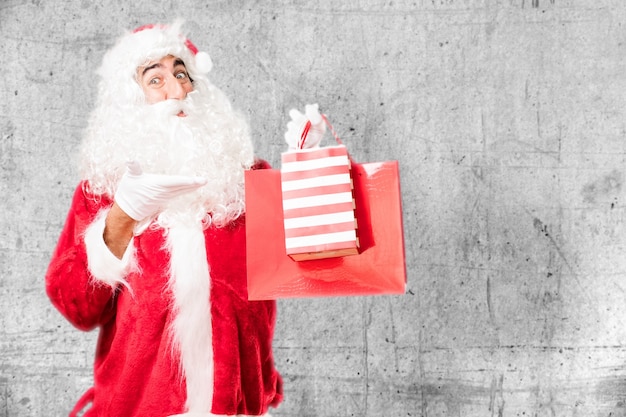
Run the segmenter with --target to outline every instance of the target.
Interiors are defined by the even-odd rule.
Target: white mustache
[[[150,105],[151,109],[156,115],[165,117],[170,116],[175,116],[181,112],[181,111],[187,114],[190,106],[188,99],[181,100],[173,99],[169,99],[164,101],[163,101]]]

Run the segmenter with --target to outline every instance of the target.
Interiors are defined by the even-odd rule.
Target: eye
[[[161,86],[163,83],[163,78],[157,75],[151,74],[145,77],[144,80],[144,85],[147,87],[157,88]]]
[[[187,80],[189,78],[187,73],[185,71],[181,71],[177,73],[176,73],[175,77],[179,80]]]

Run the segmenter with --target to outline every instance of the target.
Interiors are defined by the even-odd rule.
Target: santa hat
[[[98,72],[103,80],[103,87],[111,91],[117,91],[118,95],[124,96],[124,91],[129,91],[134,94],[137,86],[136,79],[137,68],[150,62],[159,60],[165,56],[170,55],[182,59],[191,78],[195,79],[206,76],[212,67],[212,62],[208,53],[199,50],[181,31],[182,21],[178,20],[169,25],[155,24],[145,25],[125,34],[117,42],[105,55],[101,66]]]
[[[196,68],[199,71],[203,73],[209,73],[212,67],[212,62],[210,57],[207,52],[199,51],[198,49],[189,39],[179,34],[180,39],[191,53],[194,55]],[[133,31],[134,34],[147,30],[157,29],[166,30],[168,26],[151,24],[147,24],[138,28]],[[150,36],[153,38],[155,45],[158,45],[159,41],[154,32],[150,32]],[[170,55],[174,55],[172,52]]]

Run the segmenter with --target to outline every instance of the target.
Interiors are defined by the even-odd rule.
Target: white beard
[[[207,184],[197,190],[174,199],[159,215],[156,221],[165,228],[173,222],[203,222],[207,226],[212,223],[221,227],[236,218],[244,211],[244,171],[253,164],[253,149],[246,122],[233,111],[227,99],[220,90],[207,83],[199,82],[185,100],[169,100],[152,105],[136,104],[125,109],[107,105],[104,99],[92,115],[82,150],[82,174],[89,184],[89,190],[97,194],[105,194],[113,198],[119,180],[125,171],[127,161],[137,160],[145,173],[199,176],[207,178]],[[187,116],[182,118],[176,115],[182,110]]]

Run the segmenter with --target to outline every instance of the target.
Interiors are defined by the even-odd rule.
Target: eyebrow
[[[152,69],[157,68],[163,66],[158,62],[154,64],[149,66],[145,67],[142,72],[142,78],[146,73],[147,72]]]
[[[142,77],[150,70],[156,68],[162,67],[161,63],[158,62],[154,64],[146,67],[145,67],[142,72]],[[173,67],[177,67],[177,66],[181,65],[186,68],[186,67],[182,59],[178,58],[174,61]]]

